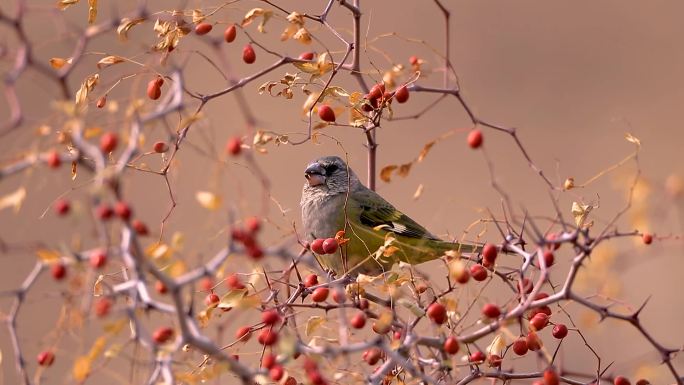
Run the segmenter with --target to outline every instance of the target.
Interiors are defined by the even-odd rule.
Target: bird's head
[[[313,190],[319,190],[334,194],[339,193],[347,192],[350,187],[354,187],[360,182],[354,173],[340,157],[334,156],[327,156],[318,159],[310,163],[306,168],[304,174],[307,181],[304,189]]]

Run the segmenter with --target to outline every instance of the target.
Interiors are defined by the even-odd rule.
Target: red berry
[[[430,319],[437,324],[443,324],[447,318],[447,314],[445,306],[439,303],[435,302],[430,304],[427,310],[427,314]]]
[[[517,287],[518,285],[518,290],[521,294],[522,293],[528,294],[532,292],[533,288],[533,283],[527,278],[523,278],[522,281],[519,281]]]
[[[236,156],[240,154],[241,150],[241,139],[236,137],[231,137],[228,141],[226,145],[226,152],[232,156]]]
[[[236,273],[232,273],[226,277],[226,283],[229,288],[235,290],[240,290],[245,288],[245,286],[241,281],[239,277]]]
[[[256,260],[261,259],[263,256],[263,251],[259,246],[255,245],[250,245],[252,246],[247,247],[247,254],[252,258]]]
[[[256,54],[251,44],[246,44],[243,49],[243,61],[248,64],[251,64],[255,62],[256,58]]]
[[[204,35],[208,33],[213,29],[213,25],[209,23],[203,22],[198,24],[195,27],[195,33],[198,35]]]
[[[102,298],[95,302],[94,306],[95,312],[96,315],[101,318],[106,316],[108,315],[111,308],[112,304],[111,300],[105,297],[106,298]]]
[[[305,279],[304,286],[308,288],[314,286],[318,284],[318,276],[314,274],[309,274]]]
[[[350,323],[354,328],[359,329],[363,328],[365,326],[366,322],[366,317],[365,313],[360,312],[356,314],[351,318]]]
[[[121,218],[121,219],[126,220],[130,219],[132,213],[132,209],[130,207],[126,202],[120,201],[115,204],[114,209],[114,213]]]
[[[107,262],[107,255],[105,250],[96,250],[91,253],[89,261],[91,266],[94,268],[98,269],[103,267]]]
[[[162,76],[158,75],[154,80],[155,84],[158,88],[161,88],[163,86],[164,82],[164,78]]]
[[[385,92],[385,88],[384,83],[378,83],[373,86],[370,90],[368,94],[369,99],[379,99],[383,96]]]
[[[262,322],[266,325],[272,325],[276,324],[280,321],[280,317],[277,310],[275,309],[268,309],[270,310],[263,311],[262,314]]]
[[[218,295],[214,293],[209,293],[205,298],[205,303],[207,306],[211,306],[219,303],[220,301],[220,299]]]
[[[546,314],[542,313],[537,313],[530,321],[530,326],[536,331],[542,330],[548,323],[548,317]]]
[[[562,339],[566,337],[568,333],[568,329],[566,325],[562,324],[556,324],[552,330],[552,334],[555,338],[560,339]]]
[[[493,264],[495,261],[497,257],[498,253],[498,251],[495,245],[491,244],[488,243],[483,246],[482,250],[482,254],[484,261],[488,262]]]
[[[482,362],[485,360],[485,356],[483,352],[479,351],[474,351],[469,357],[469,362],[473,363],[477,363]]]
[[[639,379],[636,383],[636,385],[649,385],[651,384],[648,380],[644,379]]]
[[[327,105],[324,104],[318,107],[318,115],[321,120],[328,122],[334,122],[336,119],[335,114],[331,107]]]
[[[332,297],[335,302],[338,303],[344,303],[346,300],[346,295],[344,291],[340,289],[334,289],[332,293]]]
[[[224,40],[228,43],[230,43],[234,41],[236,37],[236,26],[233,24],[229,25],[224,32]]]
[[[137,219],[136,219],[132,221],[132,226],[136,233],[141,236],[145,236],[149,234],[149,231],[145,223]]]
[[[359,300],[358,304],[358,308],[362,310],[367,310],[369,307],[369,302],[367,299],[363,298]]]
[[[542,345],[542,343],[538,336],[534,331],[530,331],[527,336],[526,339],[528,347],[529,350],[534,351],[541,349]]]
[[[298,58],[301,60],[313,60],[314,56],[314,53],[312,52],[304,52],[300,54]]]
[[[112,132],[107,132],[102,135],[100,139],[100,148],[104,154],[110,153],[116,149],[118,142],[118,138],[116,134]]]
[[[269,374],[270,378],[274,381],[280,381],[284,375],[284,369],[282,366],[278,365],[270,369]]]
[[[327,254],[332,254],[336,252],[338,248],[338,243],[337,239],[333,238],[328,238],[323,242],[322,247],[326,255]]]
[[[157,141],[153,146],[153,148],[154,152],[159,153],[164,153],[168,151],[169,150],[169,146],[165,142],[161,141]]]
[[[409,98],[409,92],[406,86],[403,86],[398,89],[397,89],[395,93],[394,98],[398,103],[405,103]]]
[[[616,376],[613,381],[614,385],[629,385],[631,384],[629,380],[625,377],[621,376]]]
[[[211,291],[214,287],[215,284],[213,278],[209,277],[205,277],[199,282],[200,290],[203,291]]]
[[[147,87],[147,94],[148,98],[152,100],[156,100],[160,98],[161,94],[161,88],[158,84],[157,79],[152,79],[154,80],[149,81]]]
[[[107,99],[106,94],[98,99],[96,103],[96,107],[101,109],[102,108],[106,105]]]
[[[526,339],[527,338],[521,337],[513,343],[512,349],[514,353],[520,356],[521,356],[525,355],[528,351],[528,347]]]
[[[96,209],[96,214],[98,218],[104,221],[105,221],[111,218],[114,213],[114,212],[110,206],[104,203],[101,203]]]
[[[560,378],[558,374],[554,369],[550,368],[546,370],[545,370],[543,375],[544,383],[546,385],[559,385],[560,383]]]
[[[547,244],[548,249],[558,250],[557,249],[561,247],[561,243],[555,243],[554,241],[560,237],[560,235],[556,233],[549,233],[546,237],[546,241],[551,243]]]
[[[249,340],[251,336],[251,328],[248,326],[243,326],[236,331],[235,336],[236,339],[245,342]]]
[[[445,352],[452,355],[457,353],[459,350],[459,346],[457,338],[453,336],[449,336],[445,341],[443,347]]]
[[[275,344],[278,340],[278,335],[275,331],[267,329],[263,329],[261,333],[259,335],[257,339],[259,343],[265,346],[269,346]]]
[[[250,217],[245,220],[245,226],[247,230],[253,233],[255,233],[259,231],[261,227],[261,221],[256,217]]]
[[[312,296],[312,300],[315,302],[324,302],[327,298],[329,294],[329,289],[326,287],[317,287],[313,292]]]
[[[167,342],[172,338],[174,334],[174,330],[169,327],[159,327],[153,334],[153,339],[155,343],[159,344],[163,344]]]
[[[382,351],[378,348],[374,347],[365,351],[362,356],[364,360],[369,365],[375,365],[380,359],[382,355]]]
[[[472,129],[474,130],[471,130],[467,138],[468,145],[472,148],[475,149],[479,148],[482,145],[483,141],[483,136],[480,130],[476,129]]]
[[[325,239],[316,239],[311,242],[310,247],[313,252],[321,255],[326,254],[324,248],[323,249],[323,244],[325,241]]]
[[[499,355],[493,354],[489,356],[487,360],[490,367],[500,367],[502,363],[502,359]]]
[[[70,209],[70,203],[68,200],[64,199],[59,199],[54,203],[53,207],[56,214],[60,216],[63,216],[69,213]]]
[[[46,162],[49,167],[54,168],[58,168],[61,164],[61,159],[59,153],[55,150],[49,151],[46,157]]]
[[[167,293],[168,290],[166,286],[163,282],[158,280],[158,281],[155,282],[155,289],[159,294],[163,294]]]
[[[37,361],[40,366],[46,366],[44,367],[50,366],[53,364],[55,357],[54,353],[50,351],[44,351],[40,353],[39,353],[37,357]]]
[[[419,63],[418,62],[419,60],[417,56],[410,56],[409,58],[409,62],[411,65],[415,65]]]
[[[62,280],[66,275],[67,271],[65,265],[60,262],[60,263],[53,264],[51,268],[51,273],[52,277],[56,280]]]
[[[487,317],[492,319],[497,318],[501,315],[501,311],[499,307],[495,304],[491,303],[488,303],[484,305],[482,309],[482,313]]]
[[[269,369],[273,368],[276,364],[276,356],[272,354],[268,353],[266,353],[263,357],[261,362],[261,366],[264,368]]]
[[[649,245],[651,244],[653,240],[653,236],[652,235],[648,233],[644,233],[642,237],[642,240],[644,244]]]
[[[543,251],[542,259],[543,257],[546,267],[547,268],[551,267],[554,263],[555,261],[555,257],[552,250],[547,249]],[[539,261],[536,261],[537,266],[541,269],[541,266],[539,266]]]
[[[477,281],[483,281],[487,279],[488,275],[487,271],[485,267],[479,264],[475,264],[470,266],[470,273],[473,278]]]

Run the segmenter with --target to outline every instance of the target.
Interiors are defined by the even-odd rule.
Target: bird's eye
[[[334,164],[330,164],[330,165],[325,166],[326,174],[330,175],[339,169],[338,165]]]

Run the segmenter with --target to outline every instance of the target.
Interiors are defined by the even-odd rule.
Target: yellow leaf
[[[435,141],[431,141],[424,145],[424,146],[419,155],[417,159],[417,162],[422,162],[432,147],[437,142]]]
[[[86,139],[91,139],[99,136],[103,132],[102,128],[98,126],[93,126],[95,127],[89,127],[85,129],[83,133],[83,137]]]
[[[217,307],[221,309],[231,309],[235,307],[238,307],[243,299],[248,293],[248,289],[232,289],[222,297]]]
[[[272,11],[261,8],[253,8],[245,15],[241,23],[242,26],[244,27],[252,23],[256,18],[263,17],[261,22],[257,28],[259,32],[264,33],[265,31],[265,23],[269,20],[273,13]]]
[[[99,74],[94,74],[87,77],[82,83],[79,89],[76,93],[75,99],[75,103],[77,107],[83,105],[87,100],[88,94],[92,91],[99,80]]]
[[[384,182],[388,183],[391,181],[391,177],[392,173],[399,167],[396,165],[389,165],[384,167],[383,167],[380,172],[380,177]]]
[[[125,62],[125,59],[121,57],[112,55],[110,56],[104,57],[104,58],[99,61],[98,61],[97,65],[98,69],[106,68],[106,67],[123,62]]]
[[[413,199],[416,200],[422,195],[424,188],[423,184],[419,184],[419,185],[416,190],[413,196]]]
[[[76,179],[77,175],[77,163],[76,161],[72,161],[71,164],[71,179],[74,180]]]
[[[196,198],[200,205],[206,209],[213,211],[218,209],[221,205],[221,198],[215,194],[211,192],[203,191],[198,191],[196,194]]]
[[[131,18],[123,18],[117,29],[117,33],[121,41],[126,41],[128,38],[127,34],[132,27],[145,21],[145,19],[143,18],[129,19]]]
[[[307,337],[312,335],[311,334],[318,328],[325,323],[325,319],[323,317],[317,316],[311,316],[307,321],[306,326],[305,333]]]
[[[178,250],[179,250],[183,247],[185,240],[185,238],[182,232],[181,232],[176,231],[172,236],[171,243],[172,248]]]
[[[111,345],[109,349],[107,349],[104,353],[104,357],[108,359],[116,358],[119,354],[122,349],[122,345],[116,343]]]
[[[44,249],[40,249],[36,251],[36,253],[40,260],[44,262],[55,262],[59,259],[60,255],[58,252],[51,250]]]
[[[187,267],[185,263],[181,260],[177,260],[169,266],[168,271],[169,276],[173,277],[174,278],[179,276],[183,274],[187,271]]]
[[[91,361],[88,356],[80,356],[75,360],[72,371],[74,379],[78,382],[82,382],[89,376],[91,367]]]
[[[402,164],[399,168],[397,174],[402,177],[406,177],[409,173],[412,165],[412,163],[405,163],[407,164]]]
[[[103,351],[107,341],[107,339],[105,336],[101,336],[96,339],[88,354],[88,358],[91,362],[98,358],[98,357]]]
[[[595,206],[582,204],[577,202],[573,202],[571,211],[574,218],[577,226],[580,227],[584,226],[586,220],[589,214]]]
[[[569,190],[575,187],[575,181],[573,177],[568,177],[564,182],[563,188],[565,189],[563,190]]]
[[[203,13],[200,9],[194,9],[192,13],[192,20],[193,24],[197,24],[205,20],[206,18]]]
[[[145,251],[146,255],[154,259],[164,259],[170,257],[172,253],[171,249],[168,245],[163,243],[159,244],[154,243],[148,246]]]
[[[294,39],[298,41],[303,44],[307,45],[311,43],[312,39],[310,34],[306,28],[301,28],[291,37]]]
[[[10,207],[14,207],[14,212],[17,213],[21,208],[22,204],[26,197],[27,193],[26,189],[23,187],[21,187],[15,191],[0,198],[0,210]]]
[[[102,283],[104,279],[104,275],[100,274],[102,275],[99,275],[93,286],[93,296],[97,297],[102,296],[104,292],[102,287]]]
[[[88,24],[92,24],[95,22],[97,15],[97,0],[88,0],[89,5],[88,16]]]

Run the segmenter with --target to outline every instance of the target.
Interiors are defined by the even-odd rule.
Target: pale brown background
[[[677,1],[525,1],[503,2],[481,1],[445,1],[452,11],[451,51],[465,97],[482,119],[516,127],[531,157],[556,182],[573,175],[579,183],[627,156],[634,147],[622,138],[629,131],[644,143],[640,158],[642,176],[650,185],[648,230],[661,234],[681,235],[681,203],[670,201],[662,191],[666,176],[684,173],[681,155],[684,138],[681,121],[684,98],[684,52],[682,48],[684,3]],[[189,260],[215,252],[223,242],[224,212],[211,214],[199,207],[193,195],[198,190],[215,190],[243,214],[266,214],[271,222],[267,239],[276,243],[299,219],[298,205],[304,165],[319,155],[342,153],[333,142],[322,138],[320,145],[268,146],[269,154],[255,157],[272,184],[271,194],[287,210],[283,216],[273,203],[266,211],[260,205],[262,191],[252,174],[239,164],[217,162],[228,136],[245,134],[245,124],[232,95],[209,102],[203,120],[194,127],[187,141],[209,154],[209,158],[187,145],[181,152],[171,180],[179,203],[166,230],[186,233]],[[492,190],[484,156],[464,145],[468,119],[454,100],[448,99],[420,119],[384,123],[378,133],[380,166],[408,161],[416,157],[424,143],[455,127],[464,130],[435,146],[425,161],[413,168],[409,177],[379,184],[378,192],[437,234],[459,234],[470,223],[484,216],[484,207],[500,213],[499,196]],[[682,245],[680,239],[657,242],[647,252],[628,239],[616,243],[621,252],[615,266],[623,281],[620,298],[636,305],[652,294],[642,319],[658,340],[674,347],[684,344],[684,302],[681,295]],[[26,185],[30,193],[20,213],[0,211],[0,239],[12,244],[41,240],[53,247],[79,236],[87,247],[93,244],[87,221],[40,215],[58,195],[88,180],[83,172],[72,185],[67,167],[53,173],[40,168],[6,179],[0,185],[0,196]],[[426,41],[441,50],[444,42],[443,21],[436,7],[428,1],[364,1],[363,29],[369,38],[389,32]],[[518,206],[538,215],[554,214],[545,185],[528,167],[508,136],[485,129],[486,153],[491,157],[497,180]],[[51,102],[60,97],[55,86],[31,71],[19,83],[28,123],[0,140],[0,160],[9,161],[29,148],[49,149],[52,139],[36,139],[35,130],[51,112]],[[606,361],[616,360],[616,370],[633,375],[640,363],[657,363],[657,357],[633,330],[609,321],[597,328],[587,329],[587,336]],[[300,108],[304,100],[300,92],[292,101],[257,94],[256,87],[265,80],[276,80],[293,67],[284,67],[245,87],[244,92],[263,129],[284,133],[303,133],[306,127]],[[572,200],[601,201],[594,217],[600,225],[625,205],[626,188],[635,169],[631,163],[582,190],[564,194],[559,202],[568,219]],[[31,363],[58,308],[44,297],[55,286],[46,279],[36,288],[36,297],[20,319],[20,333]],[[136,173],[124,189],[155,234],[169,204],[162,179]],[[31,12],[30,35],[37,43],[36,56],[45,63],[51,57],[68,57],[73,45],[49,12]],[[118,55],[138,55],[152,40],[151,23],[134,28],[129,44],[120,44],[113,35],[94,40],[88,49]],[[32,252],[13,251],[1,255],[0,289],[16,288],[36,259]],[[427,68],[437,70],[441,61],[423,45],[385,38],[376,45],[405,66],[411,54],[425,58]],[[189,89],[206,93],[223,88],[222,78],[203,60],[195,55],[186,65]],[[351,157],[351,166],[365,179],[365,152],[360,134],[351,128],[329,128],[324,131],[340,140]],[[239,34],[237,43],[227,48],[233,75],[240,78],[276,59],[257,49],[257,63],[249,67],[238,60],[245,37]],[[279,43],[276,39],[284,25],[282,19],[269,22],[265,37],[249,26],[249,31],[270,48],[295,55],[305,49],[295,42]],[[570,343],[563,352],[564,363],[575,369],[593,370],[594,361],[582,344]],[[0,332],[0,345],[3,355],[1,383],[16,383],[11,352],[5,331]],[[408,104],[395,106],[395,116],[411,115],[435,100],[433,96],[413,94]],[[149,74],[113,93],[123,108],[131,96],[141,97]],[[215,20],[238,21],[253,4],[240,3],[222,13]],[[330,19],[332,24],[346,31],[352,26],[347,12],[335,4]],[[283,7],[317,14],[323,2],[279,2]],[[69,81],[74,90],[99,57],[87,58]],[[85,3],[67,10],[67,18],[77,27],[85,24]],[[114,130],[119,126],[103,112],[93,111],[93,123]],[[208,47],[190,35],[178,49],[208,51]],[[553,278],[560,283],[569,255],[561,253]],[[355,91],[356,84],[344,73],[333,83]],[[441,86],[441,73],[432,73],[421,84]],[[159,126],[147,130],[148,143],[163,137]],[[17,42],[4,25],[0,32],[9,48]],[[101,0],[100,21],[110,16],[110,2]],[[369,52],[375,64],[382,69],[390,67],[379,54]],[[47,383],[68,383],[68,374],[53,374]],[[334,45],[327,32],[312,26],[313,34]],[[420,183],[426,188],[419,200],[411,199]],[[653,374],[654,383],[672,382],[661,374]],[[170,7],[170,2],[151,2],[151,8]],[[0,103],[0,117],[7,118],[7,105]],[[210,5],[206,2],[189,2],[188,8]],[[622,221],[623,230],[632,230],[630,221]],[[135,58],[154,63],[148,54]],[[13,64],[4,59],[3,72]],[[45,7],[46,2],[33,1],[35,6]],[[683,369],[682,358],[674,362]]]

